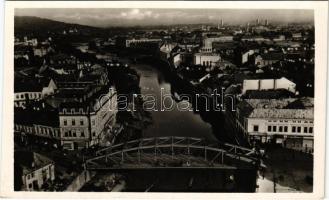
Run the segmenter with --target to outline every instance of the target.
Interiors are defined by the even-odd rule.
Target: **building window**
[[[272,126],[268,126],[268,132],[271,132],[272,130]]]
[[[63,122],[65,127],[66,125],[67,127],[67,120],[65,120]]]
[[[259,128],[259,126],[258,125],[254,125],[253,127],[253,131],[256,132],[258,132]]]
[[[34,178],[34,172],[31,173],[32,178]]]
[[[273,132],[276,132],[276,126],[273,126]]]
[[[73,137],[76,137],[76,132],[74,131],[72,131]]]
[[[297,127],[297,132],[300,133],[301,131],[301,127]]]
[[[284,132],[288,132],[288,127],[286,126],[284,126]]]
[[[92,135],[94,138],[96,134],[95,133],[94,131],[92,134]]]
[[[31,183],[27,186],[30,188],[32,188],[32,183]]]
[[[24,94],[21,94],[21,98],[24,98]]]
[[[80,121],[80,125],[83,125],[83,120],[81,119]]]
[[[296,127],[294,125],[292,128],[292,132],[295,133],[296,131]]]
[[[283,132],[283,127],[281,126],[279,126],[279,132]]]
[[[306,127],[304,127],[304,133],[307,133],[308,132],[308,128]]]
[[[66,132],[64,133],[65,137],[68,137],[68,132]]]
[[[84,132],[82,129],[81,133],[81,137],[85,137]]]
[[[72,119],[72,126],[75,126],[75,119]]]
[[[313,127],[309,127],[309,133],[313,133]]]

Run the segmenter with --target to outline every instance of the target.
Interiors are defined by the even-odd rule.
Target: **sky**
[[[313,10],[292,10],[282,9],[278,10],[258,9],[186,9],[156,9],[136,8],[132,9],[112,8],[94,8],[86,9],[80,8],[76,9],[70,8],[43,8],[41,9],[30,8],[26,9],[15,9],[15,16],[33,16],[55,20],[70,23],[101,27],[119,26],[154,25],[189,24],[210,23],[218,23],[222,18],[225,24],[244,24],[248,22],[254,22],[258,18],[262,20],[268,19],[270,23],[275,22],[289,23],[292,22],[309,22],[313,23]]]

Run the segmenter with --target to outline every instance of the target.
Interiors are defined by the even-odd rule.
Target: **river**
[[[152,95],[155,99],[156,104],[155,109],[150,110],[153,121],[154,122],[143,131],[143,137],[175,136],[192,137],[204,138],[209,141],[215,141],[217,140],[212,131],[211,125],[203,120],[199,114],[193,111],[192,106],[189,102],[185,100],[179,101],[172,96],[176,93],[173,88],[172,84],[163,72],[156,67],[149,64],[131,64],[131,67],[137,71],[140,76],[140,83],[141,93],[146,99],[150,99],[149,95]],[[161,111],[161,108],[168,108],[171,107],[173,109]],[[179,109],[184,107],[184,110]]]

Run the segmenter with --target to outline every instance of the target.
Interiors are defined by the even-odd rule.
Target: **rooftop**
[[[284,99],[247,99],[238,104],[238,106],[242,114],[250,118],[266,118],[289,119],[314,119],[314,98],[286,98]]]
[[[250,116],[248,117],[253,118],[265,118],[284,119],[313,119],[314,117],[314,111],[310,109],[266,109],[254,109]]]
[[[15,151],[14,154],[15,160],[14,158],[15,163],[22,167],[23,175],[25,175],[43,167],[49,164],[55,163],[50,159],[48,158],[47,157],[37,153],[28,151]]]

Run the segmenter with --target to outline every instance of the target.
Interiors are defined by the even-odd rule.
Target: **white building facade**
[[[296,93],[296,84],[293,82],[284,77],[283,77],[279,79],[260,79],[248,80],[244,80],[243,83],[242,94],[244,94],[249,90],[271,90],[284,89],[293,93]]]
[[[247,99],[240,103],[237,108],[236,124],[251,141],[258,141],[262,143],[266,143],[270,142],[282,145],[287,148],[302,150],[308,152],[313,152],[314,122],[313,123],[314,118],[313,99],[311,98],[304,100],[289,98],[291,99],[283,99],[279,100],[275,99]],[[288,106],[294,104],[298,101],[306,101],[308,102],[305,108],[291,108]]]
[[[214,53],[195,53],[194,55],[193,64],[196,65],[200,65],[206,67],[212,67],[217,65],[217,64],[221,59],[221,58],[220,54]]]

